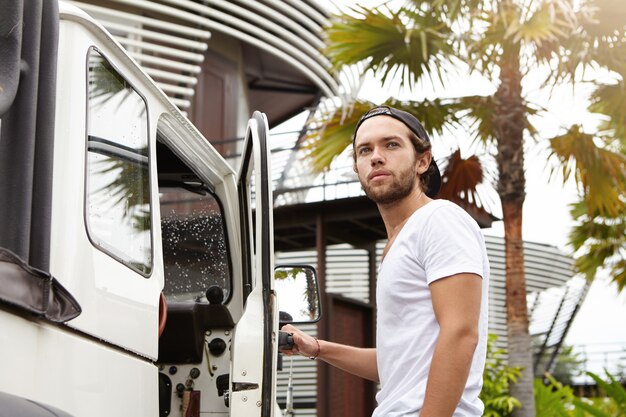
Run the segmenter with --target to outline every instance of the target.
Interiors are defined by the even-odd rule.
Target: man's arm
[[[440,331],[431,364],[428,379],[424,403],[420,417],[445,416],[452,416],[461,398],[470,370],[473,356],[478,340],[478,328],[482,291],[482,277],[472,274],[458,274],[435,281],[430,286],[434,311],[440,327]]]
[[[309,357],[314,357],[317,353],[317,359],[323,360],[331,365],[357,376],[377,382],[379,381],[376,358],[376,349],[372,348],[361,348],[329,342],[324,340],[317,340],[291,325],[285,325],[281,330],[292,334],[294,341],[294,349],[281,351],[287,355],[298,354]]]

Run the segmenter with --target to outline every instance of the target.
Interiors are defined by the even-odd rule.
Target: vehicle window
[[[116,259],[145,276],[151,273],[153,266],[153,255],[151,235],[151,207],[150,196],[147,105],[144,99],[96,49],[92,48],[88,56],[87,143],[86,172],[86,193],[85,210],[88,233],[93,244]]]
[[[216,197],[200,184],[182,183],[178,186],[160,186],[160,197],[162,237],[165,269],[165,286],[164,291],[170,301],[199,301],[204,297],[207,289],[212,286],[219,286],[224,292],[224,301],[228,300],[231,290],[230,267],[225,229],[222,209]]]

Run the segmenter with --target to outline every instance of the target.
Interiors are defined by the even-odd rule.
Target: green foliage
[[[347,108],[341,110],[326,112],[320,114],[320,120],[325,121],[318,126],[314,126],[307,138],[304,146],[308,151],[308,157],[314,171],[319,172],[329,168],[335,157],[340,154],[351,144],[352,138],[352,134],[361,115],[374,105],[366,101],[356,101]]]
[[[617,284],[619,292],[623,290],[626,284],[626,205],[622,204],[616,216],[602,215],[596,212],[594,216],[589,214],[589,209],[587,200],[582,200],[572,206],[571,213],[576,222],[570,234],[570,241],[575,251],[579,252],[575,266],[577,271],[585,275],[588,280],[593,280],[598,270],[603,267],[608,270],[613,282]]]
[[[487,346],[487,358],[483,378],[483,387],[480,397],[486,407],[482,417],[502,417],[509,416],[515,408],[521,407],[521,403],[515,398],[509,395],[509,388],[511,383],[515,383],[521,375],[521,368],[506,365],[505,360],[506,355],[503,349],[496,349],[495,344],[497,339],[496,335],[490,334]]]
[[[621,140],[622,152],[626,151],[626,113],[624,110],[626,107],[626,86],[623,81],[621,83],[602,85],[592,94],[591,99],[590,111],[604,115],[603,120],[600,125],[600,130],[607,135],[609,139],[613,136]],[[626,46],[624,52],[626,55]]]
[[[403,8],[398,11],[393,11],[385,6],[373,9],[356,6],[352,11],[353,16],[348,14],[337,16],[326,31],[327,43],[326,54],[336,68],[363,62],[366,70],[372,70],[385,82],[389,76],[397,78],[403,83],[415,83],[421,76],[437,73],[449,60],[453,52],[450,42],[451,30],[439,15],[428,11]]]
[[[594,373],[586,372],[596,383],[601,390],[605,393],[607,397],[589,398],[581,398],[574,395],[572,388],[562,384],[550,375],[546,375],[547,385],[539,379],[535,380],[535,398],[536,416],[541,417],[626,417],[626,391],[619,381],[605,370],[607,379],[604,380]]]
[[[626,417],[626,390],[617,379],[606,371],[605,372],[607,380],[604,380],[594,373],[589,372],[587,373],[596,383],[599,387],[615,405],[615,410],[617,413],[612,415],[612,417]],[[588,406],[584,410],[590,412],[591,408],[588,403],[584,403],[581,399],[575,399],[574,403],[577,407],[582,406],[583,403]],[[603,411],[597,404],[593,409]],[[601,416],[601,414],[590,413],[595,416]],[[605,407],[609,404],[601,404]]]
[[[572,385],[574,377],[577,377],[581,375],[586,363],[585,359],[578,353],[573,353],[573,346],[563,346],[560,351],[556,359],[552,373],[553,377],[562,384],[567,385]]]
[[[573,400],[574,408],[572,412],[572,417],[619,417],[620,415],[613,401],[609,399],[600,397],[602,398],[576,398]]]
[[[562,135],[555,137],[550,140],[553,155],[561,162],[563,178],[566,179],[573,175],[580,186],[588,206],[588,214],[601,215],[615,216],[624,210],[625,202],[622,198],[626,193],[626,155],[613,151],[605,146],[599,146],[596,137],[583,131],[581,126],[575,125]]]
[[[561,161],[562,173],[565,178],[574,175],[582,191],[581,200],[572,206],[571,214],[576,223],[570,233],[570,242],[577,254],[576,265],[577,271],[585,275],[588,280],[593,280],[599,268],[606,268],[621,292],[626,285],[626,199],[626,139],[626,129],[620,124],[626,120],[626,115],[623,98],[618,91],[622,87],[614,86],[604,86],[595,91],[590,109],[610,117],[601,126],[601,136],[584,133],[580,126],[573,126],[564,134],[551,139],[552,154]]]
[[[314,171],[320,172],[328,169],[334,158],[351,144],[353,131],[362,114],[373,107],[373,103],[365,101],[358,101],[353,103],[347,109],[321,114],[321,119],[325,121],[318,131],[314,129],[307,137],[305,147],[309,152],[308,156]],[[403,101],[390,99],[383,104],[406,111],[419,117],[430,136],[434,133],[442,134],[444,126],[460,126],[459,118],[455,115],[463,108],[457,100],[438,99],[417,101]]]
[[[280,268],[275,270],[275,279],[281,280],[289,278],[291,278],[295,280],[299,273],[305,272],[304,268],[290,267],[288,268]]]
[[[457,107],[460,111],[457,116],[460,124],[461,120],[468,123],[470,130],[479,141],[486,143],[491,142],[495,142],[496,138],[494,133],[496,130],[497,108],[498,104],[495,96],[466,96],[458,99]],[[524,127],[531,137],[535,137],[537,133],[536,129],[529,120],[529,116],[536,116],[540,111],[528,103],[524,103]]]
[[[545,385],[541,379],[535,379],[534,383],[535,405],[535,409],[537,417],[570,417],[568,410],[568,406],[572,401],[574,397],[571,387],[564,386],[555,379],[548,375],[549,385]]]
[[[433,99],[427,99],[416,101],[402,101],[391,98],[384,103],[385,104],[413,114],[421,121],[429,135],[436,133],[441,135],[445,127],[457,127],[462,128],[461,120],[458,114],[465,108],[463,103],[456,98],[448,99],[437,98]]]

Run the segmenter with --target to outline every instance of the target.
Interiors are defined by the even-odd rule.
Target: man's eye
[[[395,142],[389,142],[387,145],[388,148],[394,148],[399,146],[399,144]]]
[[[369,152],[369,148],[365,147],[360,147],[362,148],[359,148],[358,152],[360,155]]]

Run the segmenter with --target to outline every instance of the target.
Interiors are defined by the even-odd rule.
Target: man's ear
[[[432,159],[432,154],[430,151],[426,151],[419,155],[418,155],[416,163],[417,165],[417,173],[420,175],[427,171],[431,163]]]

